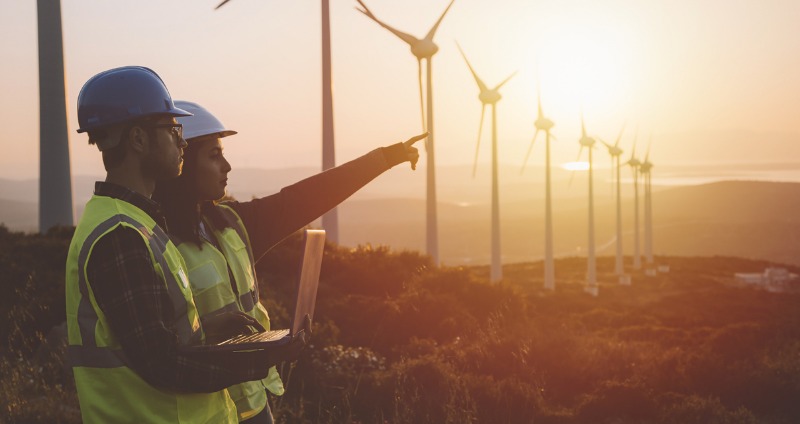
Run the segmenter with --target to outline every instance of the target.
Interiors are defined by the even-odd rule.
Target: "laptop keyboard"
[[[221,345],[246,343],[268,341],[276,340],[284,337],[289,334],[289,329],[284,329],[280,330],[269,331],[245,335],[241,335],[219,343]]]

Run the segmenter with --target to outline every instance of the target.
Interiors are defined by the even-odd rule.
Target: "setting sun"
[[[605,111],[626,109],[635,87],[634,32],[626,22],[617,22],[607,17],[564,11],[554,16],[541,28],[532,32],[531,37],[536,45],[532,55],[528,60],[530,67],[534,69],[544,98],[555,110],[573,114],[579,110],[591,115]]]

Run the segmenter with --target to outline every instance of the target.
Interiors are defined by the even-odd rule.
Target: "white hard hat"
[[[183,125],[183,136],[185,140],[190,141],[192,139],[204,136],[217,134],[220,138],[236,134],[236,131],[226,129],[219,119],[218,119],[207,110],[198,104],[191,102],[179,100],[175,102],[176,107],[187,111],[193,114],[193,116],[181,117],[176,118],[178,122]]]

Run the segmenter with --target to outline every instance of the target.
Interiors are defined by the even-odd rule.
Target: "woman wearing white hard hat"
[[[219,202],[225,195],[228,173],[233,169],[223,154],[222,138],[235,135],[236,131],[229,130],[210,112],[196,103],[176,101],[175,106],[194,114],[190,117],[178,118],[189,146],[184,151],[183,171],[180,177],[159,183],[152,198],[161,204],[170,234],[189,267],[189,280],[201,319],[224,310],[240,310],[257,319],[265,328],[269,329],[269,316],[259,301],[259,293],[254,264],[273,246],[336,206],[382,173],[396,165],[408,161],[415,167],[419,154],[413,144],[428,134],[417,136],[404,142],[376,149],[354,160],[283,188],[279,193],[245,202],[231,201]],[[267,391],[277,395],[283,394],[284,388],[274,367],[266,379],[239,384],[228,389],[236,405],[240,421],[251,423],[271,423],[273,418],[267,402]]]

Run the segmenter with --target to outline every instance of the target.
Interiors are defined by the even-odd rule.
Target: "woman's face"
[[[217,136],[207,137],[191,142],[197,143],[196,172],[195,182],[198,201],[206,201],[217,200],[224,197],[227,183],[227,175],[232,169],[229,163],[225,158],[223,154],[223,147],[221,141]]]

